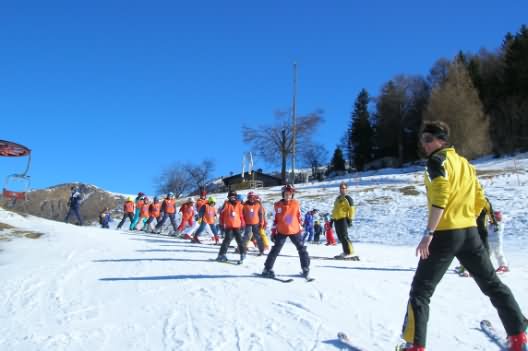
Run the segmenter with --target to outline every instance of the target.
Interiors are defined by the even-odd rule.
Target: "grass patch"
[[[404,195],[412,196],[416,196],[421,194],[420,193],[416,188],[416,187],[411,185],[411,186],[402,187],[397,190]]]
[[[14,227],[8,224],[7,224],[0,222],[0,230],[1,230],[4,231],[2,230],[14,229]]]
[[[390,197],[386,196],[382,196],[380,197],[365,199],[364,201],[370,204],[384,204],[389,203],[394,200]]]
[[[17,237],[23,237],[31,239],[37,239],[44,235],[43,233],[36,232],[32,231],[20,230],[15,230],[14,232],[13,230],[13,235]]]
[[[22,238],[37,239],[44,235],[44,233],[37,232],[29,230],[24,230],[18,229],[8,224],[0,222],[0,241],[9,241],[13,238]]]

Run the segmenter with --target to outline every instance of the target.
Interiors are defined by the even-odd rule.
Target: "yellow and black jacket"
[[[334,207],[332,213],[332,218],[335,220],[346,218],[350,220],[354,218],[355,214],[355,210],[352,198],[348,195],[343,196],[339,195],[336,199],[334,203]]]
[[[428,208],[435,207],[444,209],[444,213],[436,230],[446,230],[467,228],[476,226],[476,218],[486,205],[484,193],[476,176],[476,172],[473,166],[463,157],[457,154],[454,148],[448,147],[435,152],[428,158],[425,175],[425,184],[427,192]]]

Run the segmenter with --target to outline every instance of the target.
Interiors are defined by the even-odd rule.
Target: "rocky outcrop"
[[[27,201],[18,201],[13,204],[10,200],[2,198],[0,201],[1,206],[10,210],[21,213],[25,213],[53,220],[63,221],[68,211],[68,202],[70,195],[72,186],[75,185],[79,187],[82,194],[81,213],[83,219],[87,224],[97,222],[100,211],[106,207],[110,208],[118,217],[121,212],[122,205],[125,199],[123,196],[110,193],[104,190],[91,185],[79,184],[63,184],[41,190],[34,190],[28,193],[28,197]],[[69,220],[73,223],[76,219],[74,217]]]

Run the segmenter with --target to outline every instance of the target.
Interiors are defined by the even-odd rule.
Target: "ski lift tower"
[[[31,162],[31,150],[25,146],[10,141],[0,140],[0,156],[5,157],[23,157],[27,156],[27,163],[24,172],[9,175],[5,178],[3,190],[3,195],[4,199],[11,200],[13,205],[19,200],[23,201],[27,200],[27,194],[30,189],[30,177],[28,174]],[[10,190],[13,184],[18,181],[24,182],[23,190]]]

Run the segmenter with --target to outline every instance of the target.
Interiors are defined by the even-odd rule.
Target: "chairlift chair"
[[[28,156],[26,167],[23,173],[17,173],[9,175],[5,178],[3,190],[3,196],[5,199],[12,200],[13,204],[18,200],[24,201],[27,200],[27,194],[30,189],[30,177],[28,174],[31,162],[31,150],[24,146],[10,141],[0,140],[0,156],[5,157],[21,157]],[[24,187],[22,191],[9,190],[15,182],[20,182],[24,183]]]

